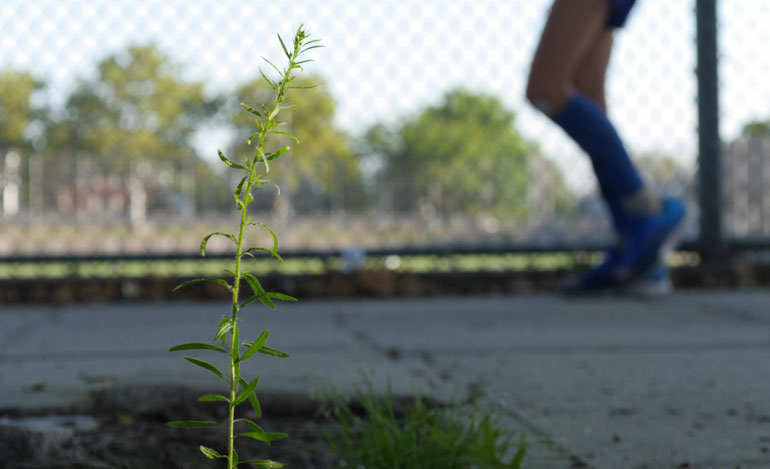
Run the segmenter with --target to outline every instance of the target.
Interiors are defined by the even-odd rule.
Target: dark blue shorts
[[[610,14],[606,25],[611,28],[619,28],[624,25],[631,10],[634,5],[636,0],[609,0],[610,4]]]

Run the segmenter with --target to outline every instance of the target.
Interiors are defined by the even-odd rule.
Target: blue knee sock
[[[633,164],[617,132],[602,110],[594,103],[579,93],[574,93],[567,105],[553,120],[589,155],[603,196],[609,207],[615,229],[621,233],[624,229],[627,217],[622,207],[622,202],[643,187],[644,183],[641,176]]]

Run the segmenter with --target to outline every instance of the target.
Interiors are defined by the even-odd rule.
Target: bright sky
[[[530,58],[551,0],[296,0],[290,1],[178,0],[3,0],[0,11],[0,66],[30,70],[50,82],[49,99],[61,101],[77,77],[93,74],[95,63],[106,54],[123,49],[130,43],[153,41],[174,58],[191,78],[204,79],[216,90],[225,90],[257,74],[261,55],[281,62],[275,32],[288,38],[301,22],[327,46],[314,54],[317,61],[310,69],[324,76],[339,105],[337,124],[354,136],[377,121],[393,122],[439,100],[449,88],[462,85],[498,96],[518,113],[517,127],[529,138],[539,141],[545,153],[564,169],[573,188],[594,187],[587,160],[551,123],[524,104],[523,91]],[[686,164],[694,163],[697,141],[695,96],[694,0],[640,0],[626,28],[619,32],[608,78],[610,113],[634,153],[658,151],[675,156]],[[723,0],[719,2],[721,27],[722,137],[729,142],[747,120],[770,117],[770,52],[766,49],[770,41],[770,3],[766,0]],[[222,142],[208,137],[199,143],[204,153],[211,155]]]

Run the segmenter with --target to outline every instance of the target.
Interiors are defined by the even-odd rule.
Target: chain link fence
[[[525,103],[524,90],[529,63],[551,0],[516,1],[490,0],[370,1],[302,0],[275,3],[223,1],[36,1],[5,0],[0,9],[0,256],[195,252],[202,234],[233,225],[232,181],[216,157],[217,148],[234,155],[243,153],[248,123],[238,111],[238,102],[258,103],[265,93],[258,80],[263,57],[281,63],[276,32],[286,37],[301,23],[325,43],[302,77],[322,86],[296,95],[288,121],[302,141],[274,170],[283,195],[261,195],[257,202],[261,215],[278,230],[284,249],[337,249],[352,246],[378,247],[446,243],[504,243],[559,247],[576,242],[598,243],[609,240],[609,227],[588,159],[555,126]],[[697,213],[698,133],[696,27],[696,1],[640,0],[626,28],[618,32],[608,75],[608,111],[649,180],[657,189],[683,196]],[[721,171],[723,230],[728,239],[754,238],[770,241],[770,90],[765,79],[770,70],[767,1],[719,1],[720,119],[724,149]],[[697,239],[699,223],[695,220],[690,235]]]

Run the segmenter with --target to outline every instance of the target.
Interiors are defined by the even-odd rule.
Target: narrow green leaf
[[[231,331],[233,327],[232,321],[228,318],[224,318],[220,323],[219,328],[213,340],[215,341],[220,338],[224,339],[226,333]]]
[[[297,298],[284,294],[276,292],[267,292],[267,295],[273,298],[285,301],[291,301],[295,302],[298,301]]]
[[[250,403],[258,418],[262,418],[262,413],[261,406],[257,397],[256,393],[252,393],[247,397]],[[248,383],[243,379],[239,377],[239,382],[243,387],[247,387],[249,383]]]
[[[240,103],[241,107],[245,109],[248,112],[259,118],[263,118],[262,114],[256,110],[244,103]]]
[[[214,232],[205,236],[202,241],[200,247],[201,256],[205,256],[205,249],[209,240],[214,236],[221,236],[226,238],[230,240],[237,245],[237,240],[232,234],[220,232]]]
[[[289,354],[271,348],[266,346],[264,346],[260,348],[259,353],[265,354],[270,356],[282,358],[288,358]]]
[[[273,441],[279,440],[288,436],[288,434],[283,433],[265,432],[261,433],[257,432],[246,432],[237,434],[237,436],[243,436],[251,438],[265,443],[269,445]]]
[[[269,60],[267,58],[263,57],[260,57],[271,66],[272,66],[275,71],[280,75],[283,73],[280,69]]]
[[[270,460],[248,460],[246,461],[242,461],[241,464],[247,464],[260,469],[277,469],[284,468],[286,465]]]
[[[183,282],[175,287],[173,290],[174,292],[186,286],[197,283],[206,281],[210,281],[221,285],[226,287],[230,291],[232,291],[231,286],[225,280],[218,278],[199,278]]]
[[[232,321],[228,317],[223,315],[222,319],[220,321],[217,334],[214,338],[213,341],[217,341],[217,338],[221,338],[221,343],[223,348],[225,345],[226,338],[224,334],[219,335],[219,330],[221,330],[225,324],[229,323]]]
[[[219,370],[213,365],[205,361],[191,357],[183,357],[190,362],[207,370],[213,373],[224,380],[227,381],[223,373]]]
[[[261,285],[258,279],[254,276],[250,274],[245,274],[244,277],[247,281],[255,295],[255,299],[262,301],[266,305],[274,309],[276,308],[275,304],[274,304]],[[250,299],[244,304],[250,303],[254,300]]]
[[[279,33],[278,38],[279,40],[285,54],[286,54],[287,58],[291,60],[292,58],[292,57],[287,48]]]
[[[267,224],[260,222],[252,222],[251,225],[260,226],[261,226],[268,230],[272,237],[273,241],[273,248],[271,252],[277,252],[278,244],[278,238],[276,234]]]
[[[295,136],[287,132],[274,130],[270,132],[272,133],[282,135],[290,138],[294,140],[295,142],[300,143],[299,139]]]
[[[190,428],[211,427],[215,427],[220,425],[214,422],[202,421],[172,421],[164,424],[169,427],[182,428]]]
[[[257,158],[265,165],[265,169],[266,173],[269,173],[269,163],[263,149],[258,147],[255,153],[255,158]]]
[[[242,355],[238,361],[242,361],[246,360],[258,352],[262,348],[266,341],[269,335],[269,331],[267,330],[260,335],[256,341],[251,344],[246,352]]]
[[[269,120],[271,120],[275,118],[278,114],[280,112],[281,108],[277,106],[271,113],[268,117]]]
[[[230,400],[224,396],[213,394],[205,394],[207,395],[203,395],[198,398],[198,402],[230,402]]]
[[[253,139],[261,135],[261,132],[256,132],[248,137],[247,142],[248,146],[249,144],[250,146]]]
[[[255,295],[253,296],[252,296],[245,301],[240,304],[240,307],[243,308],[256,301],[260,300],[260,296]]]
[[[271,182],[270,184],[276,188],[277,194],[276,192],[276,197],[280,196],[281,190],[280,192],[280,187],[276,184]]]
[[[227,457],[214,450],[210,448],[200,445],[200,450],[204,455],[210,459],[214,459],[225,458]]]
[[[523,461],[527,453],[528,443],[522,439],[519,444],[519,448],[516,453],[514,457],[508,466],[509,468],[514,469],[521,469]]]
[[[292,85],[286,87],[289,89],[311,89],[319,87],[321,85],[315,84],[311,85]]]
[[[169,349],[169,352],[172,352],[186,350],[213,350],[222,353],[227,353],[224,349],[216,346],[207,344],[199,343],[188,343],[175,346]]]
[[[240,418],[233,421],[237,423],[239,423],[237,422],[244,423],[248,428],[249,426],[250,431],[260,433],[258,432],[265,433],[265,431],[258,425],[254,422],[250,420],[244,418]]]
[[[259,71],[262,77],[274,91],[275,90],[277,89],[277,85],[269,78],[268,78],[262,70],[263,69],[259,68]]]
[[[248,178],[248,176],[244,176],[246,177],[243,177],[234,191],[234,194],[236,198],[238,198],[242,192],[243,188],[244,185]]]
[[[273,160],[279,157],[289,151],[290,147],[288,146],[284,146],[284,147],[277,151],[268,155],[267,159],[269,160]]]
[[[250,395],[254,393],[254,390],[259,380],[259,377],[256,377],[253,381],[246,386],[239,394],[233,402],[233,406],[238,405],[248,399]]]
[[[219,158],[224,163],[229,167],[237,169],[246,169],[245,167],[239,164],[233,162],[226,157],[221,151],[222,150],[217,150]]]
[[[325,46],[321,45],[316,45],[308,47],[307,47],[301,50],[300,53],[304,53],[310,50],[318,48],[322,48]]]
[[[252,247],[243,253],[246,254],[250,254],[254,251],[259,251],[264,252],[269,254],[273,257],[277,259],[285,266],[285,262],[281,256],[276,252],[272,250],[262,247]],[[253,253],[252,256],[253,258]]]

